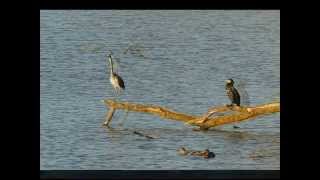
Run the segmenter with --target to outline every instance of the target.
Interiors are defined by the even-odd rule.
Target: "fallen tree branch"
[[[115,111],[115,109],[111,107],[110,108],[107,114],[106,115],[106,119],[105,117],[106,120],[103,125],[108,126],[109,126],[110,121],[111,122],[113,115]]]
[[[162,118],[180,121],[186,122],[186,123],[191,125],[198,126],[202,129],[206,129],[220,125],[232,123],[241,121],[256,117],[262,115],[271,113],[280,112],[280,104],[279,102],[260,105],[254,107],[224,106],[214,107],[209,109],[207,113],[201,116],[196,116],[178,112],[159,106],[138,104],[126,102],[119,102],[112,100],[104,100],[105,105],[109,107],[109,111],[106,117],[106,122],[105,120],[104,125],[109,126],[111,120],[114,113],[117,109],[122,110],[140,112],[152,114],[158,116]],[[210,118],[214,113],[221,112],[225,112],[230,111],[234,113],[221,116]]]

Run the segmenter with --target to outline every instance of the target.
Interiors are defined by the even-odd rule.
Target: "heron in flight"
[[[117,95],[119,95],[121,91],[125,89],[124,81],[123,80],[118,74],[114,72],[113,66],[113,62],[111,53],[110,52],[108,60],[109,58],[110,70],[110,80],[111,84],[113,87]]]

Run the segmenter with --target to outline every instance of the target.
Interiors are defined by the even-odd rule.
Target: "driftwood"
[[[254,118],[261,115],[265,115],[271,113],[280,112],[280,104],[279,102],[260,105],[253,107],[231,106],[222,106],[210,108],[207,113],[201,116],[196,116],[178,112],[159,106],[138,104],[126,102],[119,102],[112,100],[104,100],[105,105],[109,107],[109,111],[106,116],[106,119],[104,123],[105,126],[109,126],[109,125],[116,110],[122,110],[140,112],[152,114],[158,116],[162,118],[180,121],[184,122],[187,124],[197,126],[204,130],[217,126],[241,121]],[[211,117],[217,113],[221,113],[224,112],[232,112],[221,116]]]
[[[201,151],[188,150],[184,147],[182,147],[177,150],[177,151],[179,155],[186,156],[186,155],[197,156],[202,157],[207,159],[210,158],[214,158],[215,156],[214,152],[212,152],[208,149]]]

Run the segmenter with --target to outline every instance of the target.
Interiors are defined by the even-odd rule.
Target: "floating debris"
[[[177,150],[177,151],[179,155],[183,155],[184,156],[190,154],[188,155],[195,156],[199,156],[207,159],[210,158],[214,158],[215,156],[216,155],[212,152],[208,150],[210,149],[206,149],[202,151],[198,151],[188,150],[186,148],[182,147]]]
[[[268,147],[262,147],[258,149],[249,154],[249,158],[253,159],[254,160],[259,160],[267,158],[277,158],[275,157],[279,156],[277,152],[273,151],[272,150],[267,148]]]
[[[182,147],[177,150],[177,151],[179,155],[188,155],[189,151],[187,150],[183,147]]]
[[[138,44],[134,43],[136,44],[129,45],[128,48],[127,47],[123,53],[124,54],[128,54],[126,53],[130,52],[130,54],[139,56],[140,57],[146,58],[146,55],[145,57],[143,47]]]
[[[212,152],[211,152],[207,149],[203,151],[197,151],[191,152],[190,156],[191,155],[196,156],[200,156],[206,158],[214,158],[215,156],[216,155]]]

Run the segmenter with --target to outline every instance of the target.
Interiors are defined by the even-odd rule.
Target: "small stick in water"
[[[137,131],[134,131],[133,133],[147,138],[150,139],[154,139],[154,137],[147,135],[141,133]]]

